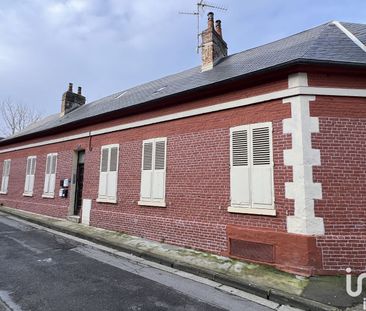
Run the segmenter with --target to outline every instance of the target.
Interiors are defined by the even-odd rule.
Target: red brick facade
[[[47,153],[58,152],[56,183],[56,193],[59,188],[59,179],[71,178],[74,149],[85,149],[85,169],[83,198],[92,198],[91,225],[123,232],[159,241],[227,255],[228,251],[227,225],[246,230],[264,231],[267,241],[269,231],[281,244],[282,259],[288,242],[288,252],[296,244],[293,236],[286,241],[286,216],[294,213],[293,201],[285,198],[285,182],[292,181],[292,168],[284,165],[284,150],[291,149],[291,135],[283,134],[282,120],[291,117],[291,107],[280,99],[262,103],[121,131],[50,145],[0,154],[0,167],[4,159],[11,158],[11,169],[8,194],[0,196],[0,203],[33,212],[60,217],[68,216],[70,200],[57,197],[50,199],[42,198],[46,157]],[[304,240],[303,250],[318,257],[310,273],[327,273],[342,272],[350,265],[354,271],[363,271],[366,266],[366,192],[363,188],[366,181],[366,99],[318,96],[311,106],[311,115],[319,118],[320,132],[313,135],[313,147],[321,151],[321,166],[314,168],[314,182],[322,183],[323,199],[315,201],[315,215],[324,218],[325,235],[316,238],[317,250],[312,241]],[[251,215],[230,213],[226,210],[230,204],[230,128],[234,126],[272,121],[273,133],[274,184],[276,216]],[[139,206],[141,171],[142,140],[156,137],[167,137],[166,208]],[[160,109],[81,128],[52,136],[54,138],[121,124],[167,114],[286,89],[287,77],[278,80],[175,106],[171,103]],[[101,145],[120,144],[117,204],[97,203]],[[33,197],[23,197],[26,157],[37,155],[36,179]],[[314,73],[309,75],[309,84],[334,87],[350,87],[349,76],[340,77]],[[281,269],[294,271],[281,259],[274,264]],[[355,88],[366,86],[366,78],[359,79]],[[46,137],[25,142],[30,143],[52,138]],[[305,266],[312,265],[311,260],[303,260]],[[5,148],[23,145],[19,143]]]

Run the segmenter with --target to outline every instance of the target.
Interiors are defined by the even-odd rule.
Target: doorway
[[[79,215],[82,205],[83,182],[84,176],[84,168],[85,150],[81,150],[77,152],[77,164],[75,180],[75,190],[74,211],[74,215]]]

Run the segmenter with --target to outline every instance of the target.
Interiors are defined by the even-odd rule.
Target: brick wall
[[[120,143],[120,156],[118,198],[119,205],[93,202],[91,221],[92,225],[124,232],[174,244],[193,247],[218,253],[227,252],[226,227],[228,223],[241,225],[248,228],[264,228],[281,231],[285,231],[285,215],[292,212],[292,203],[284,200],[284,179],[291,176],[291,170],[283,166],[283,148],[290,145],[290,137],[285,137],[282,133],[282,119],[289,116],[289,107],[280,101],[250,106],[232,110],[136,129],[124,131],[122,135],[115,133],[93,138],[93,153],[87,153],[85,165],[85,179],[89,181],[83,196],[95,199],[97,194],[99,177],[100,144]],[[229,171],[229,128],[236,125],[273,121],[274,135],[275,183],[277,217],[232,214],[227,212],[230,198]],[[166,208],[144,207],[136,205],[139,199],[142,144],[143,139],[162,136],[167,138],[167,151]],[[262,113],[265,107],[266,114]]]
[[[366,153],[366,99],[346,98],[319,97],[311,106],[311,115],[319,117],[320,125],[320,133],[314,134],[313,141],[314,148],[320,149],[321,155],[321,167],[314,167],[314,182],[322,182],[323,199],[316,202],[316,215],[324,218],[326,236],[318,238],[318,245],[322,248],[324,269],[344,272],[347,267],[360,272],[366,270]]]

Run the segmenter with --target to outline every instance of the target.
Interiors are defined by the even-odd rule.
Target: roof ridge
[[[350,31],[343,25],[342,24],[341,22],[337,21],[333,21],[332,23],[340,30],[354,43],[359,47],[365,52],[366,52],[366,46]]]

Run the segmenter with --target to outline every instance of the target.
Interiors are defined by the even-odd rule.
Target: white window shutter
[[[8,189],[8,185],[10,172],[10,166],[11,160],[5,160],[3,163],[3,170],[1,186],[1,192],[6,193],[7,193]]]
[[[119,152],[118,147],[112,147],[111,146],[110,151],[109,170],[107,180],[107,197],[112,200],[116,198],[117,196],[117,191],[118,171],[118,156]]]
[[[254,208],[270,208],[273,204],[273,174],[272,151],[272,129],[270,124],[264,125],[261,124],[257,125],[252,125],[252,133],[251,137],[252,151],[252,202]]]
[[[30,157],[27,158],[26,167],[26,173],[25,184],[24,191],[25,193],[29,193],[30,191],[30,176],[31,172],[32,158]]]
[[[166,138],[162,139],[158,139],[155,141],[154,160],[153,182],[152,189],[152,200],[163,201],[165,197],[165,189],[166,167]]]
[[[109,153],[109,148],[102,148],[101,152],[100,171],[99,189],[98,193],[99,198],[107,198],[107,193],[108,173]]]
[[[52,157],[51,170],[50,174],[49,189],[49,193],[53,195],[55,191],[56,178],[57,160],[57,154],[53,154]]]
[[[57,154],[49,154],[47,155],[46,166],[45,178],[44,187],[44,194],[49,195],[54,195],[55,189],[56,178],[57,164]]]
[[[31,166],[29,180],[28,190],[31,194],[33,192],[34,186],[35,177],[36,165],[36,157],[32,157],[31,162]]]
[[[8,186],[9,180],[10,170],[11,160],[7,160],[7,170],[5,180],[5,192],[9,191],[8,190]]]
[[[44,194],[47,194],[49,189],[50,173],[51,157],[51,155],[49,154],[47,155],[46,164],[45,178],[44,183]]]
[[[143,143],[142,168],[141,179],[141,199],[144,200],[150,200],[152,197],[152,183],[153,161],[153,148],[154,144],[153,141],[147,141]]]
[[[231,154],[231,170],[230,174],[231,204],[233,206],[239,206],[248,207],[250,203],[250,194],[249,161],[249,127],[245,126],[235,128],[231,129],[231,142],[230,146]]]

